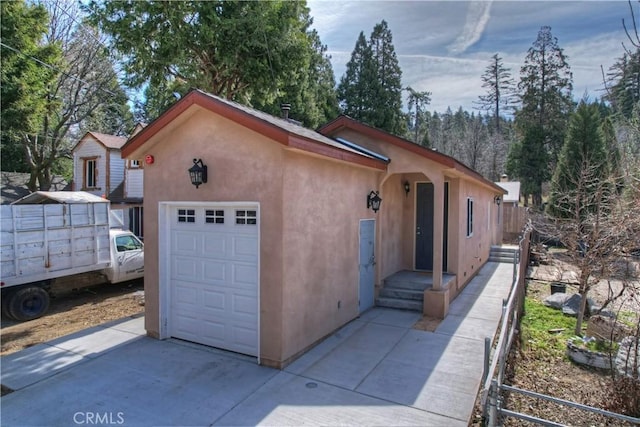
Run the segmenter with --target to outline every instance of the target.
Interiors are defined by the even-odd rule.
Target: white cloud
[[[490,18],[491,1],[475,1],[469,3],[466,16],[465,22],[460,35],[456,39],[448,48],[450,52],[455,54],[463,52],[478,41],[482,35]]]

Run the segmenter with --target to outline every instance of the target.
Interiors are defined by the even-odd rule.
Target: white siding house
[[[104,197],[111,201],[111,209],[115,211],[119,210],[126,227],[139,236],[143,237],[142,221],[143,173],[142,162],[138,160],[126,160],[122,158],[120,149],[126,142],[128,138],[88,131],[72,149],[74,178],[72,186],[73,190],[80,190]],[[135,134],[141,128],[140,124],[134,131]]]

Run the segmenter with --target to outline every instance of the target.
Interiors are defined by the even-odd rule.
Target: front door
[[[433,270],[433,240],[434,218],[434,188],[432,183],[417,183],[416,200],[416,238],[415,261],[415,268],[418,270]]]
[[[359,312],[361,313],[374,306],[374,289],[375,273],[374,269],[375,263],[375,220],[360,220],[359,259]]]

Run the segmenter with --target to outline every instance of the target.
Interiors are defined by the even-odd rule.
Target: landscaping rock
[[[564,305],[571,296],[571,294],[563,293],[555,293],[545,298],[543,302],[546,306],[556,309],[562,309]]]
[[[581,298],[579,294],[573,294],[570,298],[566,300],[565,304],[562,307],[562,313],[572,316],[577,316],[580,306]]]
[[[570,359],[579,364],[605,370],[610,370],[612,366],[612,356],[606,353],[591,351],[585,348],[582,348],[569,341],[567,343],[567,354]]]
[[[619,374],[633,377],[634,367],[638,375],[640,375],[640,360],[637,356],[640,349],[634,337],[628,336],[622,340],[615,360],[615,368]]]

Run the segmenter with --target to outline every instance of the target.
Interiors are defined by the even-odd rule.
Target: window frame
[[[467,197],[467,206],[466,210],[467,214],[466,229],[466,237],[468,238],[473,236],[473,229],[474,199],[471,197]]]
[[[98,183],[98,157],[97,156],[91,157],[82,158],[83,164],[83,182],[82,190],[99,190]],[[89,176],[90,170],[92,174],[93,183],[90,182]],[[94,164],[91,169],[90,164]]]

